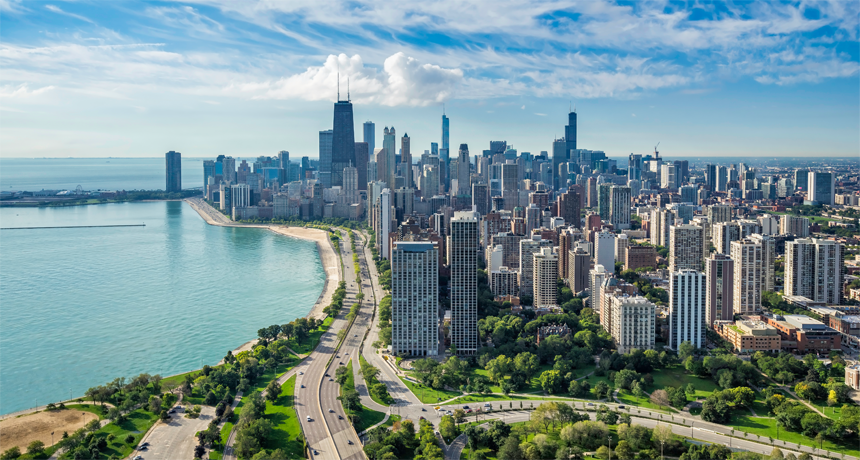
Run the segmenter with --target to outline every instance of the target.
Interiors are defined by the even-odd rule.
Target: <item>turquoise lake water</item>
[[[108,204],[62,208],[0,208],[0,226],[9,227],[146,223],[146,227],[70,229],[0,230],[0,415],[84,394],[86,389],[121,376],[132,376],[143,372],[165,376],[217,363],[230,350],[253,338],[259,328],[304,316],[316,302],[326,279],[314,243],[278,235],[266,230],[208,226],[191,207],[182,201]]]

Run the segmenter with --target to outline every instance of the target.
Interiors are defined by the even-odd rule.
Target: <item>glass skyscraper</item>
[[[347,101],[337,101],[334,106],[333,133],[331,156],[331,182],[329,186],[343,186],[343,169],[347,167],[356,165],[355,152],[355,137],[354,132],[353,109],[351,102]]]

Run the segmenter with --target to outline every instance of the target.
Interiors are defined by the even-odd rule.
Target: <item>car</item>
[[[325,377],[329,377],[329,374],[327,373],[324,374]]]
[[[315,456],[319,455],[319,452],[315,450],[313,450],[313,453]]]
[[[133,458],[133,460],[143,460],[143,457],[139,455]]]
[[[304,388],[306,387],[302,384],[301,383],[300,388]]]
[[[308,414],[308,416],[306,416],[307,421],[310,422],[313,420],[311,418]]]
[[[467,405],[462,407],[464,408],[462,409],[469,409],[469,406]]]
[[[336,358],[340,358],[340,355],[336,355]]]
[[[620,405],[619,404],[618,409],[625,409],[625,406],[624,405]]]
[[[422,407],[421,410],[421,411],[426,412],[426,408]]]
[[[351,440],[347,440],[347,441],[349,445],[353,445],[353,442]]]
[[[343,420],[343,417],[339,414],[338,413],[338,418],[339,420]]]
[[[300,375],[304,375],[304,372],[300,371],[299,374]]]
[[[167,412],[170,414],[172,414],[176,412],[176,410],[174,409],[172,409]]]
[[[333,378],[329,378],[329,381],[333,381]]]
[[[440,436],[440,432],[438,431],[434,431],[434,433],[436,436]]]
[[[473,412],[472,409],[468,409],[464,411],[467,413],[471,413]]]
[[[146,450],[149,448],[146,446],[139,446],[137,449],[137,450],[142,451]]]
[[[145,443],[139,444],[144,447],[147,447],[151,444],[147,442],[143,442]]]
[[[339,365],[344,365],[344,363],[343,362],[339,362]]]
[[[419,420],[425,420],[425,417],[421,416],[420,415]]]
[[[334,410],[333,409],[329,409],[328,412],[330,413],[334,413]]]
[[[349,353],[347,352],[345,352],[345,355],[349,355]]]
[[[594,404],[593,403],[589,403],[586,405],[590,406],[594,406]]]
[[[358,334],[354,334],[354,337],[358,337]]]

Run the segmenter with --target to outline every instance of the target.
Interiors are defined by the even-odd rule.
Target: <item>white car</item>
[[[307,421],[310,422],[313,420],[311,418],[308,414],[308,416],[306,416]]]

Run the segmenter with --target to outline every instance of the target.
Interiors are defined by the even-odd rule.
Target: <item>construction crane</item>
[[[659,153],[657,149],[658,145],[659,147],[660,142],[658,142],[654,149],[655,156],[655,160],[659,160]]]

